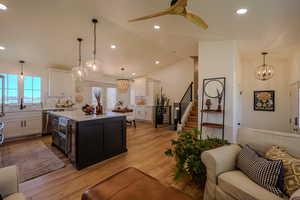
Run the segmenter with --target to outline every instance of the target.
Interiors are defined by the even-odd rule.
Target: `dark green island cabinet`
[[[55,126],[58,128],[53,128],[52,139],[53,145],[57,147],[67,155],[75,167],[79,170],[102,161],[111,158],[127,151],[126,138],[126,116],[114,113],[107,113],[103,115],[96,116],[96,115],[87,116],[81,111],[67,111],[65,112],[52,112],[51,115],[52,115],[51,119],[56,121]]]

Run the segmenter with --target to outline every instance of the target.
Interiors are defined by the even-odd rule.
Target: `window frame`
[[[42,77],[38,76],[30,75],[26,75],[28,76],[24,76],[24,77],[21,84],[22,84],[23,87],[22,88],[23,93],[22,97],[23,97],[24,104],[30,105],[41,104],[42,102]],[[32,80],[31,79],[32,88],[30,89],[26,89],[25,86],[25,79],[28,78],[29,76]],[[31,98],[31,102],[26,102],[25,97],[25,91],[28,90],[32,92]],[[34,102],[34,91],[39,91],[40,93],[40,95],[39,102]],[[35,89],[34,86],[34,79],[36,78],[40,79],[40,84],[39,89]]]
[[[7,105],[17,105],[19,102],[20,93],[20,89],[19,78],[17,74],[5,73],[0,73],[0,75],[4,76],[4,86],[5,84],[4,91],[5,95],[4,104]],[[15,79],[16,77],[16,88],[10,88],[9,86],[10,84],[9,80],[9,76],[14,76]],[[16,92],[16,96],[15,99],[9,99],[9,91],[14,91]],[[16,101],[15,103],[8,101]]]
[[[25,104],[30,105],[41,104],[43,99],[43,79],[41,76],[31,75],[27,75],[23,77],[23,79],[20,78],[19,74],[7,73],[0,73],[0,75],[4,76],[5,78],[5,89],[4,87],[5,93],[5,105],[12,105],[14,106],[20,104],[20,100],[22,96],[24,101],[25,99],[25,77],[32,77],[32,82],[34,78],[39,78],[40,80],[40,87],[39,92],[40,90],[40,101],[38,102],[34,102],[33,99],[33,92],[32,95],[32,102],[30,103],[22,102]],[[8,90],[7,88],[9,84],[8,81],[9,81],[8,78],[9,75],[16,76],[15,78],[17,79],[17,89],[13,88],[9,90],[16,90],[17,95],[16,98],[16,103],[9,103],[8,100]],[[33,88],[32,93],[34,90]]]

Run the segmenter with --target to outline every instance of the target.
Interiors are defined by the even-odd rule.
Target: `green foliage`
[[[177,180],[183,177],[188,176],[191,180],[193,182],[202,187],[204,186],[206,179],[206,169],[205,165],[201,162],[201,156],[202,152],[229,144],[228,142],[217,138],[208,138],[204,140],[200,139],[201,138],[201,134],[199,130],[195,130],[191,131],[186,131],[178,132],[178,138],[171,141],[172,147],[166,150],[165,153],[166,156],[174,157],[176,161],[176,165],[174,169],[174,179]]]

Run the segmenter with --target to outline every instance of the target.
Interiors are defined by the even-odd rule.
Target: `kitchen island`
[[[50,118],[54,127],[52,133],[52,144],[57,147],[65,153],[71,161],[75,167],[79,170],[125,152],[127,152],[126,139],[126,115],[108,112],[102,115],[87,115],[80,110],[75,111],[55,112],[50,112]]]

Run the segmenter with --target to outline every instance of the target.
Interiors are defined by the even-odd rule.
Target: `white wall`
[[[291,70],[290,64],[289,60],[277,58],[270,55],[267,58],[267,63],[274,66],[275,70],[275,76],[271,80],[267,81],[260,81],[255,78],[255,72],[256,66],[262,65],[262,59],[259,53],[257,57],[249,58],[243,58],[242,63],[243,67],[242,78],[243,82],[242,91],[242,126],[245,127],[278,131],[290,132],[289,127],[289,74]],[[254,111],[253,106],[254,100],[254,96],[253,92],[257,90],[275,90],[275,112]]]
[[[296,82],[299,81],[300,81],[300,51],[299,51],[295,53],[291,61],[290,66],[291,66],[290,68],[290,72],[289,76],[290,82],[291,84]]]
[[[203,86],[202,83],[203,79],[207,78],[226,77],[226,103],[225,108],[226,112],[225,117],[225,139],[231,141],[235,141],[237,119],[235,103],[236,100],[235,97],[237,90],[235,85],[237,81],[238,56],[237,49],[235,41],[221,41],[217,42],[199,42],[199,91],[202,91]],[[203,134],[212,136],[221,137],[223,131],[214,129],[207,128],[203,128]],[[203,121],[207,121],[217,123],[221,123],[223,118],[204,114]],[[202,92],[199,92],[199,110],[201,110]],[[201,116],[199,111],[199,120]]]
[[[193,82],[194,68],[193,70],[194,64],[194,60],[191,58],[187,58],[177,63],[164,68],[158,71],[156,71],[147,75],[147,77],[157,80],[161,81],[161,85],[163,89],[163,93],[165,93],[170,99],[172,104],[175,102],[179,102],[183,96],[187,89],[190,83]]]

